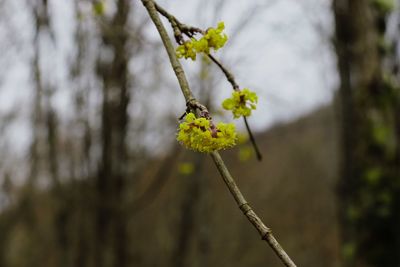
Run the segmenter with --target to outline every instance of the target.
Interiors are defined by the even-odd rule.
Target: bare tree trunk
[[[34,95],[31,123],[32,131],[32,139],[29,151],[29,171],[26,183],[21,195],[16,212],[16,216],[22,223],[28,234],[27,239],[29,243],[40,239],[38,220],[35,212],[36,206],[35,191],[36,193],[36,182],[44,174],[45,164],[46,135],[45,118],[43,107],[43,96],[44,92],[43,79],[43,75],[40,66],[40,39],[42,34],[48,30],[48,25],[47,1],[42,0],[34,3],[27,1],[28,6],[34,21],[34,29],[32,45],[34,50],[31,65],[31,77],[33,85]],[[37,250],[32,249],[32,254],[26,259],[27,265],[39,265],[43,258]]]
[[[383,61],[385,57],[390,57],[389,53],[381,49],[386,29],[386,19],[388,12],[380,4],[362,0],[334,0],[333,5],[336,24],[336,32],[335,45],[338,58],[338,66],[341,82],[338,98],[340,111],[342,151],[341,166],[341,175],[338,185],[339,215],[342,228],[343,258],[347,266],[398,266],[400,263],[397,255],[400,248],[397,240],[399,222],[397,214],[399,187],[397,182],[400,178],[394,152],[399,146],[399,135],[395,133],[395,120],[398,116],[396,108],[398,89],[398,84],[388,83],[386,76],[393,76],[391,72],[384,68]]]
[[[127,229],[126,220],[127,216],[126,212],[125,187],[127,175],[127,159],[126,134],[128,121],[127,110],[129,100],[128,85],[128,61],[129,57],[128,48],[128,35],[126,27],[128,22],[128,16],[131,2],[124,0],[118,0],[116,13],[109,22],[102,24],[101,29],[102,40],[105,47],[112,50],[114,58],[109,62],[98,62],[98,71],[103,83],[102,137],[102,161],[97,180],[98,202],[97,226],[96,231],[97,238],[96,243],[97,248],[95,258],[95,266],[116,266],[123,267],[127,265],[128,249]]]

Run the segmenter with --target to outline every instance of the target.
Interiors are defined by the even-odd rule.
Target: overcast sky
[[[258,109],[250,119],[251,123],[256,130],[263,130],[278,122],[290,120],[303,115],[319,106],[330,102],[337,83],[335,60],[330,41],[332,30],[332,15],[330,11],[330,0],[255,0],[251,1],[245,0],[226,1],[225,5],[215,11],[215,0],[159,0],[159,4],[163,6],[185,23],[206,29],[211,26],[215,26],[218,21],[225,21],[226,32],[230,38],[224,50],[215,54],[235,75],[241,87],[247,87],[257,92],[260,98]],[[0,2],[1,8],[0,22],[7,27],[0,27],[0,43],[3,52],[1,63],[3,67],[0,77],[0,113],[4,115],[13,108],[18,107],[20,118],[10,127],[8,136],[12,147],[22,150],[30,143],[29,117],[31,111],[29,104],[32,99],[31,77],[29,66],[33,51],[31,43],[33,30],[33,24],[23,0],[9,0]],[[52,16],[52,26],[54,30],[56,42],[44,39],[42,46],[44,57],[41,63],[47,74],[46,80],[60,88],[55,95],[54,104],[60,113],[67,117],[71,101],[68,95],[68,71],[66,67],[69,62],[73,48],[73,37],[75,24],[72,1],[56,0],[49,0]],[[215,103],[220,102],[231,93],[231,88],[220,72],[216,72],[215,76],[221,80],[215,88]],[[180,99],[174,112],[179,115],[184,109],[184,101],[180,95],[175,78],[171,75],[171,82],[175,87],[175,92],[163,91],[163,96]],[[146,34],[155,41],[160,41],[153,25],[149,24],[146,29]],[[183,62],[190,78],[194,76],[197,63]],[[139,4],[135,13],[146,16],[144,8]],[[111,0],[106,5],[108,12],[112,12]],[[164,68],[169,68],[166,55]],[[196,80],[190,79],[189,83],[194,84]],[[172,73],[170,69],[165,69],[166,73]]]
[[[222,52],[217,51],[216,56],[221,59],[235,75],[241,87],[248,87],[258,93],[260,97],[260,102],[257,110],[251,118],[252,123],[258,130],[262,130],[280,121],[286,121],[304,115],[319,106],[330,102],[337,84],[336,66],[335,59],[330,40],[333,27],[332,15],[330,9],[330,1],[324,0],[268,0],[252,1],[242,0],[230,1],[222,8],[216,12],[213,11],[215,1],[201,1],[200,5],[196,1],[174,0],[162,0],[158,1],[182,21],[192,25],[198,25],[202,28],[213,26],[219,21],[225,21],[227,36],[237,31],[244,19],[249,21],[239,34],[231,37]],[[219,102],[230,94],[230,85],[226,81],[220,83],[217,89]],[[149,31],[155,32],[154,28],[150,26]]]

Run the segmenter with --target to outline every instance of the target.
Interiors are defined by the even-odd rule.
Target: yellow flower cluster
[[[210,48],[213,48],[215,51],[224,46],[228,39],[227,35],[223,33],[224,28],[225,30],[224,22],[219,22],[216,28],[209,28],[206,32],[201,39],[198,40],[194,38],[191,38],[190,41],[186,41],[181,45],[178,46],[176,50],[176,54],[179,59],[183,57],[186,59],[190,58],[195,61],[196,57],[196,54],[202,52],[206,54],[210,54]]]
[[[238,118],[242,116],[250,116],[252,111],[256,109],[256,104],[258,101],[258,97],[255,92],[250,91],[250,90],[246,88],[240,91],[233,91],[232,96],[231,98],[228,98],[223,101],[222,106],[224,109],[228,110],[232,110],[232,111],[234,118]]]
[[[223,123],[218,123],[215,127],[211,122],[211,121],[205,118],[198,118],[192,113],[187,113],[185,121],[180,124],[177,139],[180,142],[186,147],[195,151],[207,153],[214,151],[228,148],[234,146],[236,143],[237,135],[235,129],[235,125],[231,123],[227,124]]]

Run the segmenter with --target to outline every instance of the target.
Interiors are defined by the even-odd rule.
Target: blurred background
[[[10,267],[31,266],[117,267],[134,266],[283,266],[237,208],[209,156],[184,150],[175,140],[178,119],[185,110],[185,102],[158,35],[139,0],[0,0],[0,266]],[[206,29],[224,20],[229,41],[216,55],[234,74],[241,87],[256,91],[259,96],[258,108],[249,120],[264,157],[262,162],[258,162],[247,139],[242,120],[234,121],[241,135],[238,146],[221,153],[246,197],[298,266],[400,266],[400,113],[399,60],[400,16],[398,0],[238,0],[158,0],[160,4],[184,23]],[[209,107],[215,120],[233,122],[232,115],[221,110],[220,102],[231,94],[231,88],[220,70],[209,61],[200,57],[195,61],[182,61],[190,84],[197,98]],[[162,21],[172,35],[168,22]]]

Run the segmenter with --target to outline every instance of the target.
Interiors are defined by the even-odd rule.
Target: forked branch
[[[181,44],[184,42],[182,34],[184,34],[189,37],[193,37],[196,33],[200,33],[204,34],[204,31],[196,27],[186,25],[180,22],[178,19],[156,3],[154,2],[155,7],[158,12],[163,16],[168,19],[174,32],[174,36],[177,43]],[[208,58],[212,60],[220,69],[224,74],[227,80],[231,85],[233,90],[237,91],[241,89],[240,88],[233,74],[216,58],[210,54],[207,54]],[[256,154],[257,159],[260,161],[262,160],[262,155],[259,148],[258,149],[257,143],[250,127],[246,117],[242,116],[252,145]]]
[[[232,177],[218,152],[212,152],[210,154],[220,174],[239,207],[242,212],[257,230],[263,240],[267,242],[285,266],[292,267],[296,267],[295,263],[290,258],[283,248],[280,245],[273,235],[271,229],[264,225],[264,224],[247,202]],[[170,62],[180,85],[183,94],[188,104],[189,102],[195,101],[186,78],[184,71],[180,63],[175,54],[175,50],[166,30],[163,25],[159,17],[154,1],[150,0],[141,0],[147,10],[150,17],[157,29],[168,54]]]

